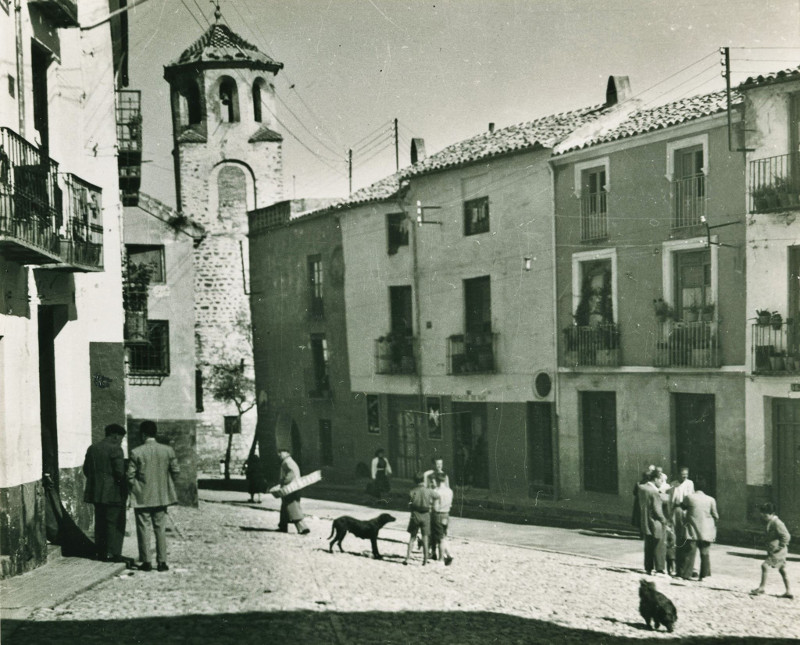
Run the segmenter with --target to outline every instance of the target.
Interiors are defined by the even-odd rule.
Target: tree
[[[235,405],[238,415],[238,424],[241,429],[242,416],[256,405],[255,390],[255,380],[245,373],[245,367],[244,358],[237,362],[230,361],[212,365],[209,376],[209,389],[215,400]],[[229,431],[224,466],[224,480],[230,480],[230,464],[232,447],[233,433]]]

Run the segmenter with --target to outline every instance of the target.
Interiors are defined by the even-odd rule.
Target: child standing
[[[775,506],[771,503],[765,503],[759,509],[762,520],[766,523],[766,543],[767,557],[761,566],[762,571],[760,585],[749,593],[755,596],[764,594],[769,568],[777,568],[783,580],[785,587],[785,592],[780,598],[793,599],[786,570],[786,561],[790,539],[790,535],[785,525],[775,513]]]
[[[439,555],[444,561],[445,566],[449,566],[452,562],[453,558],[450,553],[447,540],[447,533],[449,522],[449,513],[452,505],[453,497],[453,491],[447,486],[445,473],[437,473],[434,480],[436,485],[436,491],[439,497],[434,502],[431,520],[431,553],[435,554],[438,546]]]
[[[403,561],[403,565],[407,565],[410,556],[417,532],[421,532],[423,544],[423,566],[427,565],[427,559],[429,551],[429,538],[431,527],[430,511],[435,500],[439,498],[439,493],[425,486],[422,472],[415,474],[415,487],[410,490],[409,497],[410,519],[408,527],[409,538],[406,557]]]

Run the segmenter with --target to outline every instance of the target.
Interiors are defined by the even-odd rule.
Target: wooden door
[[[696,482],[701,476],[706,482],[705,492],[712,496],[716,495],[715,417],[715,396],[706,394],[675,394],[675,421],[676,469],[685,466],[689,468],[689,477]]]
[[[529,402],[527,417],[527,445],[528,449],[526,461],[529,490],[529,494],[534,497],[541,494],[553,495],[554,475],[553,444],[552,439],[552,403],[544,402]]]
[[[581,392],[583,451],[584,490],[618,494],[617,436],[616,415],[616,392]]]
[[[774,469],[773,480],[775,497],[779,515],[793,536],[800,534],[800,401],[788,399],[774,399],[773,404]]]

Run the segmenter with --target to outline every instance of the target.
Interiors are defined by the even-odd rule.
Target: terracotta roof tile
[[[260,142],[283,142],[283,136],[279,133],[265,126],[261,126],[248,140],[249,143]]]
[[[179,66],[200,63],[241,62],[248,63],[253,67],[267,69],[276,72],[283,67],[282,63],[276,61],[236,34],[223,24],[216,23],[167,67]]]
[[[550,148],[580,125],[596,119],[604,113],[604,106],[595,106],[574,111],[548,116],[532,121],[500,129],[493,132],[484,132],[471,138],[451,145],[408,168],[401,176],[408,177],[446,169],[475,162],[485,158],[541,147]]]
[[[796,68],[787,69],[765,75],[760,75],[752,77],[748,77],[743,83],[739,85],[739,89],[742,89],[800,79],[800,66]]]
[[[722,112],[727,110],[727,100],[725,91],[711,93],[687,98],[653,108],[636,110],[620,123],[611,129],[558,149],[557,154],[562,154],[567,152],[658,130]],[[732,105],[738,105],[742,99],[738,92],[733,92],[731,97]]]

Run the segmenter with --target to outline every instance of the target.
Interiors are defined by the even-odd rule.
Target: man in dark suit
[[[699,580],[710,577],[710,544],[716,540],[716,523],[719,518],[715,499],[704,492],[706,484],[702,477],[698,477],[695,483],[696,491],[686,496],[680,505],[686,512],[685,522],[686,528],[687,554],[679,575],[685,579],[691,580],[697,549],[699,549],[701,562]]]
[[[95,506],[95,539],[96,555],[99,560],[120,562],[126,561],[121,554],[125,531],[126,517],[125,509],[127,494],[125,475],[124,453],[121,447],[122,440],[126,433],[125,429],[117,424],[111,424],[105,427],[105,438],[91,445],[87,450],[83,466],[83,471],[86,478],[84,501],[91,503]]]
[[[131,451],[127,474],[136,521],[140,563],[139,569],[143,571],[152,571],[152,560],[147,531],[147,524],[152,523],[156,538],[156,554],[158,571],[169,571],[167,563],[166,526],[167,506],[178,503],[174,480],[180,471],[175,452],[173,447],[156,442],[157,428],[154,421],[141,421],[140,430],[145,442]]]
[[[659,473],[654,470],[647,474],[647,482],[639,486],[639,497],[641,504],[641,532],[644,538],[644,568],[648,575],[655,569],[656,574],[666,575],[666,559],[665,526],[667,521],[663,511],[663,501],[658,489],[656,481],[659,477]]]

